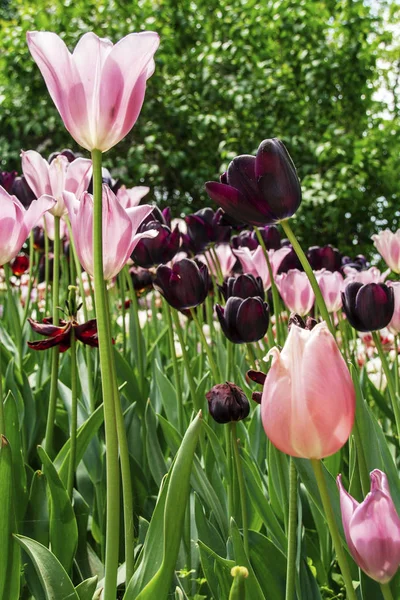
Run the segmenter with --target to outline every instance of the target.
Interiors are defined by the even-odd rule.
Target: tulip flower
[[[285,304],[290,311],[296,313],[301,316],[304,316],[310,312],[315,300],[315,296],[308,278],[305,272],[296,269],[288,270],[288,273],[283,273],[277,276],[276,283],[281,296]]]
[[[251,274],[242,274],[237,277],[229,277],[220,288],[223,295],[226,300],[231,296],[235,296],[244,299],[250,297],[259,297],[264,300],[264,289],[262,281],[260,277],[255,277]]]
[[[232,296],[228,300],[225,306],[216,305],[216,313],[222,329],[226,337],[232,342],[237,344],[254,342],[263,338],[267,331],[269,323],[269,312],[268,305],[259,297],[251,297],[244,299]]]
[[[267,264],[262,247],[258,246],[253,252],[246,247],[239,248],[233,252],[241,263],[243,271],[256,277],[260,277],[263,282],[264,289],[267,290],[271,287],[271,282]],[[269,258],[273,275],[275,278],[282,262],[290,251],[290,248],[280,248],[279,250],[273,251],[274,250],[268,251]]]
[[[128,261],[137,243],[144,237],[154,237],[158,234],[153,230],[136,233],[143,220],[153,210],[152,206],[146,205],[124,209],[108,186],[103,185],[103,271],[105,280],[111,279],[117,275]],[[94,275],[92,232],[93,230],[93,197],[85,191],[79,202],[72,192],[64,192],[63,197],[68,210],[76,250],[81,264],[89,275]]]
[[[389,582],[395,575],[400,564],[400,520],[391,497],[387,476],[380,469],[376,469],[370,473],[371,486],[370,490],[363,502],[359,503],[343,488],[340,474],[337,479],[340,495],[340,502],[343,526],[347,543],[351,554],[356,563],[369,577],[382,584]]]
[[[342,270],[346,276],[345,285],[352,282],[357,282],[362,284],[375,283],[383,283],[390,271],[390,269],[382,273],[380,271],[377,267],[371,267],[368,269],[359,271],[359,269],[353,266],[344,265]]]
[[[98,38],[93,32],[84,34],[71,55],[62,39],[53,32],[27,32],[28,47],[41,72],[53,100],[63,120],[65,127],[78,144],[90,151],[95,149],[105,152],[114,146],[128,134],[138,118],[144,99],[147,79],[154,73],[153,56],[159,45],[159,38],[156,32],[131,33],[114,45],[107,39]]]
[[[56,200],[56,204],[50,211],[54,216],[61,217],[67,212],[63,198],[63,191],[71,192],[79,198],[89,185],[92,173],[92,163],[90,159],[78,158],[71,163],[65,155],[59,154],[52,160],[50,164],[36,151],[31,150],[26,152],[21,152],[22,162],[22,169],[27,182],[37,197],[46,194],[50,195]]]
[[[325,269],[332,272],[339,271],[342,265],[341,259],[342,259],[341,253],[337,249],[330,245],[327,245],[323,247],[313,246],[308,249],[307,256],[309,262],[314,271]]]
[[[210,271],[214,276],[218,277],[219,272],[221,273],[223,278],[228,277],[231,273],[237,261],[237,256],[233,253],[229,244],[219,244],[214,247],[214,254],[209,251],[207,251],[205,255],[199,255],[198,259],[206,263],[209,267]]]
[[[388,282],[387,286],[393,288],[394,298],[394,310],[393,315],[387,327],[388,327],[389,331],[395,335],[400,334],[400,281],[394,282]]]
[[[10,266],[12,271],[14,275],[19,276],[26,272],[29,267],[29,258],[25,253],[24,255],[23,253],[18,255],[11,261]]]
[[[395,273],[400,273],[400,228],[394,233],[387,229],[378,234],[374,234],[372,237],[374,244],[378,251],[381,255],[390,269]]]
[[[185,221],[187,226],[187,230],[185,242],[188,249],[196,253],[203,251],[211,242],[225,242],[229,241],[231,226],[220,226],[221,214],[220,208],[215,213],[213,209],[206,207],[189,216],[185,217]]]
[[[302,271],[304,270],[302,265],[297,255],[291,245],[282,245],[282,249],[286,249],[286,253],[278,268],[277,274],[286,273],[290,270],[295,269]]]
[[[142,198],[150,192],[150,188],[146,186],[136,186],[132,188],[127,188],[123,184],[118,190],[116,194],[117,198],[121,204],[125,209],[133,207],[138,206]]]
[[[316,272],[315,275],[327,308],[329,313],[336,312],[342,307],[342,303],[341,290],[342,292],[344,282],[343,277],[339,271],[332,272],[328,270],[323,269]]]
[[[263,239],[265,245],[268,250],[278,250],[281,246],[281,237],[279,231],[277,227],[273,225],[268,225],[264,227],[258,229]],[[257,241],[258,246],[258,239],[255,231],[253,231],[252,234],[253,239]]]
[[[141,233],[150,230],[157,231],[157,237],[153,238],[142,238],[137,244],[131,256],[132,260],[140,267],[146,268],[168,262],[175,256],[179,249],[180,239],[180,234],[178,226],[171,232],[170,228],[156,221],[151,221],[140,228]]]
[[[60,352],[64,352],[70,347],[71,331],[73,329],[76,339],[87,345],[94,347],[98,347],[97,325],[95,318],[83,324],[79,325],[73,317],[66,320],[61,320],[58,326],[52,325],[52,318],[45,318],[41,324],[31,319],[27,319],[33,331],[41,335],[46,336],[45,340],[26,342],[31,349],[40,351],[48,349],[58,345]]]
[[[194,260],[185,258],[173,264],[172,268],[162,265],[157,268],[156,277],[153,284],[155,289],[161,293],[161,294],[171,306],[179,310],[193,308],[203,303],[208,293],[210,282],[208,270],[205,264],[198,265]]]
[[[207,182],[205,186],[209,197],[222,207],[229,215],[238,220],[256,226],[262,226],[272,224],[292,216],[298,208],[301,202],[301,188],[293,162],[283,143],[277,139],[268,139],[261,142],[256,156],[244,155],[236,157],[229,165],[227,171],[221,178],[221,182]]]
[[[215,385],[205,396],[208,402],[209,412],[215,421],[222,424],[242,420],[247,417],[250,411],[250,406],[247,397],[240,387],[230,382]]]
[[[0,186],[4,188],[8,193],[11,193],[11,190],[15,180],[17,176],[17,172],[15,171],[9,172],[5,171],[1,171],[3,172],[0,172]]]
[[[394,309],[394,293],[393,288],[384,284],[370,283],[364,285],[357,282],[352,282],[347,285],[342,293],[343,309],[350,324],[357,330],[361,332],[374,331],[381,329],[387,326],[393,317]]]
[[[46,195],[42,196],[37,200],[33,201],[27,211],[17,198],[7,193],[5,189],[0,186],[0,200],[1,204],[0,223],[0,265],[7,263],[18,255],[32,228],[36,226],[43,214],[54,206],[55,202],[51,197]]]
[[[10,194],[16,196],[23,206],[27,209],[36,197],[35,195],[29,186],[24,176],[16,177],[12,185],[11,189]]]
[[[245,247],[252,251],[256,249],[259,245],[258,241],[253,235],[253,231],[244,230],[237,235],[231,238],[231,245],[233,249],[240,249]]]
[[[310,331],[293,324],[290,329],[289,334],[282,351],[272,347],[267,356],[272,356],[272,363],[264,384],[261,405],[261,415],[265,433],[273,444],[281,451],[295,457],[314,459],[321,459],[337,452],[346,442],[352,430],[355,411],[355,393],[353,383],[347,366],[334,338],[324,321],[315,325]]]

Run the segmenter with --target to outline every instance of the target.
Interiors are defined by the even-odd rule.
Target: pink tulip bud
[[[90,151],[96,149],[105,152],[114,146],[127,135],[137,120],[144,100],[147,79],[154,73],[153,56],[159,45],[159,35],[154,32],[131,33],[114,45],[110,40],[100,38],[91,32],[82,36],[71,55],[62,39],[53,32],[27,32],[28,47],[42,74],[51,96],[64,122],[66,128],[77,143]]]
[[[329,313],[337,312],[342,306],[341,292],[343,288],[344,279],[339,271],[333,272],[323,269],[314,273],[315,275]]]
[[[103,265],[104,279],[108,280],[116,276],[128,261],[133,250],[140,239],[144,237],[155,237],[158,233],[152,230],[141,233],[136,233],[142,221],[153,211],[153,206],[145,205],[124,209],[114,194],[108,186],[103,185]],[[64,192],[63,197],[68,210],[75,246],[80,262],[89,275],[94,275],[93,249],[92,237],[93,227],[93,196],[85,192],[79,201],[71,192]]]
[[[272,348],[268,354],[272,356],[272,365],[267,375],[264,385],[261,404],[261,415],[264,429],[271,442],[281,451],[294,457],[321,459],[337,452],[347,441],[353,425],[355,409],[355,391],[349,371],[336,343],[325,322],[320,322],[309,331],[293,324],[282,351]]]
[[[395,273],[400,273],[400,229],[394,233],[387,229],[378,234],[374,234],[372,237],[374,244],[390,269]]]
[[[0,222],[0,265],[6,264],[18,254],[31,231],[38,223],[43,214],[54,206],[55,200],[49,196],[43,195],[39,199],[32,202],[27,211],[23,206],[19,200],[14,196],[7,193],[5,189],[0,186],[0,201],[1,205]]]
[[[287,273],[283,273],[277,276],[276,283],[282,298],[285,304],[290,311],[304,317],[308,313],[309,313],[314,303],[315,299],[314,293],[306,273],[297,269],[291,269]]]
[[[268,290],[271,286],[271,282],[267,264],[262,247],[258,246],[255,250],[251,251],[248,247],[241,247],[233,251],[235,255],[239,260],[242,266],[243,272],[261,278],[265,290]],[[284,247],[277,250],[269,250],[268,254],[274,279],[276,276],[279,268],[283,260],[290,252],[290,248]]]
[[[376,469],[370,473],[371,484],[370,491],[362,503],[358,503],[344,488],[341,481],[341,474],[336,478],[340,493],[340,502],[344,532],[349,549],[357,565],[371,578],[383,584],[391,580],[396,573],[400,564],[400,520],[391,497],[387,476],[380,469]]]

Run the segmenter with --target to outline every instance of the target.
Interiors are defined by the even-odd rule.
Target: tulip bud
[[[236,249],[246,247],[250,250],[255,250],[259,245],[259,241],[253,236],[253,232],[246,230],[241,232],[237,235],[232,237],[231,242],[232,248]]]
[[[156,290],[159,291],[170,305],[179,310],[191,308],[195,307],[203,303],[208,293],[210,282],[208,270],[205,264],[198,265],[194,260],[184,258],[173,265],[172,269],[165,265],[161,265],[157,268],[156,277],[153,284]]]
[[[278,228],[273,225],[267,226],[258,229],[261,235],[267,250],[278,250],[281,246],[281,237]],[[252,234],[253,239],[257,241],[258,246],[258,239],[255,231],[253,231]]]
[[[258,226],[269,225],[292,216],[298,208],[301,202],[301,190],[295,167],[283,143],[277,139],[268,139],[261,142],[256,156],[242,155],[237,157],[229,164],[227,172],[221,178],[221,182],[208,182],[205,187],[208,195],[230,215],[239,221]]]
[[[388,229],[387,229],[377,234],[373,235],[372,237],[375,246],[383,258],[390,269],[395,273],[400,273],[400,229],[393,233]]]
[[[8,193],[12,193],[11,192],[12,187],[17,175],[16,171],[9,172],[5,171],[1,172],[0,173],[0,186],[4,188]]]
[[[267,304],[259,297],[252,297],[244,299],[232,296],[228,300],[224,308],[217,304],[216,309],[217,315],[223,331],[226,337],[233,343],[248,343],[260,340],[264,337],[267,331],[269,323],[269,309]]]
[[[21,176],[22,177],[16,177],[12,185],[11,189],[10,194],[16,196],[25,208],[28,208],[36,197],[34,193],[28,184],[25,177]]]
[[[323,269],[333,272],[340,270],[341,266],[341,253],[337,249],[330,245],[327,245],[323,247],[313,246],[308,249],[307,256],[309,262],[313,270],[317,271]]]
[[[151,238],[142,238],[135,247],[131,257],[134,262],[139,266],[144,268],[148,268],[161,263],[166,263],[170,261],[179,250],[180,234],[178,226],[171,232],[170,228],[156,221],[151,221],[140,227],[139,232],[153,230],[158,232],[157,237]]]
[[[255,277],[250,274],[242,274],[237,277],[229,277],[224,283],[224,285],[219,287],[226,301],[230,296],[235,296],[243,299],[251,297],[259,297],[264,300],[264,289],[261,277]]]
[[[392,318],[394,311],[394,293],[392,288],[384,284],[370,283],[364,285],[358,282],[352,282],[347,285],[342,293],[343,310],[345,313],[350,324],[357,330],[361,332],[375,331],[383,328],[387,326]]]
[[[205,395],[208,402],[209,412],[216,422],[223,424],[233,421],[238,421],[247,417],[250,410],[250,406],[247,397],[241,388],[231,382],[227,382],[223,384],[217,384]]]
[[[212,208],[206,207],[189,216],[185,217],[185,221],[187,225],[187,234],[188,238],[187,242],[190,248],[196,253],[202,251],[212,242],[225,242],[229,241],[230,233],[230,226],[220,226],[221,216],[221,211],[214,212]]]
[[[29,267],[29,257],[25,254],[21,254],[17,256],[10,262],[11,271],[12,269],[13,274],[17,276],[21,276]]]
[[[276,283],[283,300],[288,309],[293,312],[303,316],[310,312],[315,300],[315,296],[308,278],[305,272],[295,269],[287,271],[289,273],[283,273],[277,276]]]
[[[316,278],[326,305],[328,312],[337,312],[342,306],[341,292],[343,288],[344,282],[343,277],[339,271],[332,272],[324,269],[315,273]]]
[[[380,469],[376,469],[370,473],[371,484],[370,491],[362,503],[358,503],[343,487],[340,474],[337,478],[337,483],[340,493],[340,502],[343,526],[347,543],[351,554],[356,563],[369,577],[382,584],[389,582],[397,572],[400,562],[400,520],[391,497],[387,476]]]

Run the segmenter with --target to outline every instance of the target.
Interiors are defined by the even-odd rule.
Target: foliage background
[[[304,191],[304,201],[297,216],[296,231],[306,245],[333,243],[346,253],[371,253],[370,235],[381,227],[399,228],[400,41],[395,35],[400,19],[399,1],[333,0],[143,0],[128,2],[124,0],[0,1],[0,157],[2,170],[20,169],[19,150],[34,148],[46,155],[58,148],[75,147],[48,95],[39,71],[29,54],[25,40],[26,30],[52,30],[62,35],[71,50],[84,32],[92,30],[115,41],[129,32],[146,29],[158,30],[162,43],[156,57],[156,71],[149,82],[145,103],[137,125],[120,145],[105,156],[105,165],[129,185],[148,184],[160,205],[171,204],[174,214],[196,210],[210,203],[203,189],[204,181],[217,178],[236,154],[254,153],[263,138],[282,137],[298,168]]]

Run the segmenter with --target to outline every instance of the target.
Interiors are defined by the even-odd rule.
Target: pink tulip
[[[340,272],[333,272],[323,269],[314,273],[315,275],[329,313],[337,312],[342,306],[341,292],[343,288],[344,279]]]
[[[89,185],[92,174],[92,163],[90,159],[78,158],[70,163],[64,155],[58,155],[50,164],[36,151],[31,150],[26,152],[21,152],[23,174],[36,197],[47,194],[53,197],[57,202],[50,211],[54,216],[61,217],[67,212],[63,199],[63,191],[70,191],[79,198]]]
[[[142,221],[154,210],[152,206],[146,205],[124,209],[108,186],[103,185],[103,263],[104,279],[108,280],[116,276],[122,269],[129,259],[132,252],[139,240],[144,237],[155,237],[158,233],[151,229],[143,233],[136,233]],[[94,275],[93,250],[92,234],[93,230],[93,196],[85,192],[79,202],[74,194],[64,191],[64,200],[68,210],[76,249],[80,262],[89,275]]]
[[[325,322],[320,322],[311,331],[292,324],[287,340],[281,352],[275,347],[267,354],[272,356],[272,364],[264,384],[261,403],[261,416],[265,432],[272,443],[281,451],[292,456],[303,458],[321,459],[337,452],[347,441],[353,425],[355,410],[355,391],[349,371],[336,343]]]
[[[374,244],[390,269],[396,273],[400,273],[400,228],[394,233],[387,229],[378,234],[374,234],[372,237]]]
[[[388,286],[393,288],[394,294],[394,312],[392,318],[387,327],[392,334],[396,335],[400,333],[400,282],[398,281],[394,282],[390,281],[386,283]]]
[[[142,198],[150,192],[150,188],[146,186],[136,186],[132,188],[127,188],[123,184],[118,190],[116,195],[121,204],[125,209],[133,207],[138,206]]]
[[[383,283],[385,279],[389,274],[390,270],[381,273],[377,267],[372,267],[367,270],[359,271],[353,267],[345,266],[343,269],[346,276],[344,283],[345,287],[349,282],[358,282],[364,285],[370,283]]]
[[[305,272],[300,271],[297,269],[291,269],[287,273],[283,273],[277,276],[276,283],[281,296],[285,304],[290,311],[299,314],[300,316],[304,316],[309,313],[314,303],[315,297],[311,285]]]
[[[391,497],[387,476],[380,469],[376,469],[370,473],[371,484],[370,491],[362,503],[358,503],[344,488],[341,481],[341,474],[336,478],[340,493],[340,502],[343,526],[347,543],[352,556],[356,563],[368,576],[382,584],[389,582],[395,575],[400,564],[400,520]]]
[[[27,33],[27,40],[30,52],[38,65],[52,98],[64,122],[65,126],[75,141],[89,151],[96,149],[105,152],[114,146],[128,134],[138,118],[144,99],[147,79],[154,73],[153,56],[159,45],[159,35],[154,32],[131,33],[114,45],[110,40],[97,37],[94,33],[86,33],[79,41],[73,53],[70,53],[62,39],[54,33],[33,31]]]
[[[220,267],[222,274],[224,278],[230,275],[234,266],[236,262],[236,257],[233,253],[229,244],[219,244],[214,247],[214,250],[217,257],[219,269]],[[207,258],[200,255],[199,257],[203,262],[209,266],[209,270],[213,275],[218,276],[217,268],[214,262],[214,258],[213,254],[209,251],[207,251]]]
[[[20,251],[31,231],[37,224],[43,214],[54,206],[55,202],[50,196],[45,195],[33,201],[27,210],[23,206],[19,200],[14,196],[8,194],[4,188],[0,186],[0,201],[1,205],[0,220],[0,265],[4,265],[14,258]]]
[[[267,263],[261,246],[258,246],[255,250],[251,251],[249,248],[245,247],[238,248],[233,251],[235,255],[241,263],[242,267],[244,273],[251,274],[256,277],[260,276],[263,282],[264,289],[267,290],[271,287],[271,283]],[[280,266],[285,256],[291,251],[289,247],[284,247],[277,250],[272,250],[268,251],[269,258],[273,275],[275,279]]]

